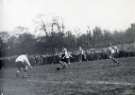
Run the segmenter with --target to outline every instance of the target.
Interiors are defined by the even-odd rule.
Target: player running
[[[61,64],[62,68],[56,68],[58,69],[56,70],[63,69],[67,68],[70,63],[70,59],[71,55],[69,53],[66,48],[63,48],[63,50],[59,63]]]
[[[109,47],[108,48],[108,55],[109,59],[111,59],[114,63],[119,64],[118,60],[116,60],[115,55],[115,54],[119,52],[119,51],[117,47],[118,46],[111,46]]]
[[[25,54],[21,54],[21,55],[17,57],[15,61],[17,69],[16,76],[19,77],[20,76],[24,77],[24,74],[23,73],[28,71],[28,69],[32,69],[32,67],[29,60],[27,55]],[[23,75],[21,75],[21,74],[22,74]]]

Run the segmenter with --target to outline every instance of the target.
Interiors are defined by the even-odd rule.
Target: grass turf
[[[81,64],[77,63],[73,63],[66,69],[57,71],[56,68],[60,65],[58,64],[53,65],[55,64],[34,67],[33,70],[29,71],[31,75],[31,77],[23,78],[16,78],[15,75],[16,69],[14,68],[5,68],[2,72],[1,70],[1,75],[2,75],[0,79],[1,87],[2,87],[5,94],[6,95],[135,95],[135,84],[134,86],[135,80],[135,58],[131,57],[133,58],[123,58],[119,59],[120,63],[120,65],[115,64],[110,60],[102,60],[85,62]]]

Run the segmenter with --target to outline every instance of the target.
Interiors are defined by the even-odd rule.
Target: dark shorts
[[[25,69],[26,66],[24,62],[18,61],[20,62],[16,62],[16,66],[19,70],[24,69]]]
[[[1,59],[0,62],[0,71],[4,65],[3,61]]]
[[[80,54],[79,57],[80,61],[85,61],[86,59],[86,55]]]
[[[61,59],[61,61],[68,63],[69,63],[70,59],[68,58],[63,58],[65,59]]]
[[[109,54],[108,57],[110,58],[114,58],[115,56],[114,52],[113,54]]]

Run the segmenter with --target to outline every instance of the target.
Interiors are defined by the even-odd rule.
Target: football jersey
[[[19,56],[18,56],[15,61],[16,62],[21,62],[30,66],[30,63],[28,59],[28,56],[24,54],[23,54]]]

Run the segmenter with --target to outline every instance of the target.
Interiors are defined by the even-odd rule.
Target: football
[[[59,71],[60,69],[60,67],[57,67],[56,70]]]

